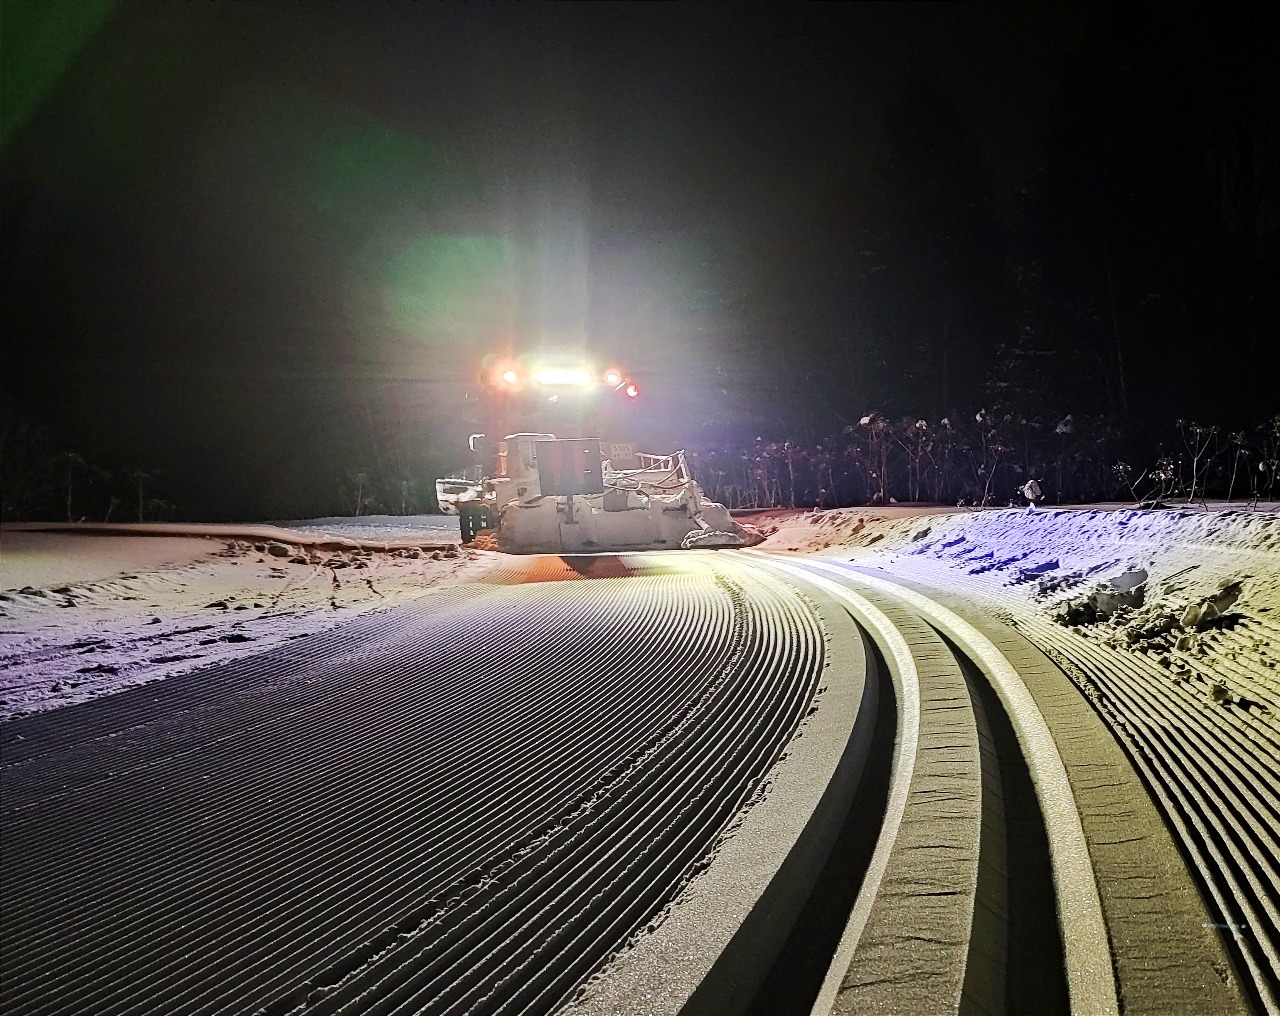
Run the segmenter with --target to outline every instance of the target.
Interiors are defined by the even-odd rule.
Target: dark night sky
[[[1104,6],[1086,4],[726,5],[126,4],[6,2],[3,233],[4,398],[9,412],[47,431],[53,444],[124,469],[163,469],[172,497],[198,513],[232,515],[307,505],[262,494],[269,489],[318,489],[358,462],[375,430],[419,443],[443,466],[461,461],[458,438],[469,431],[461,396],[482,352],[502,345],[575,344],[626,363],[643,382],[652,440],[682,443],[706,423],[759,425],[793,410],[834,342],[856,347],[857,313],[847,290],[884,111],[911,72],[928,76],[950,97],[980,146],[991,176],[993,216],[1004,236],[1016,233],[1019,202],[1071,55],[1107,16]]]

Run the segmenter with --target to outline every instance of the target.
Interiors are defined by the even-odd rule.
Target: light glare
[[[592,382],[591,375],[587,370],[579,368],[545,368],[535,372],[534,381],[540,384],[548,385],[589,386]]]

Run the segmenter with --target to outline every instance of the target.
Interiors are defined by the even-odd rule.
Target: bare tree
[[[83,457],[74,452],[67,452],[59,457],[63,467],[65,496],[65,521],[73,522],[73,495],[76,484],[83,474],[86,468],[86,463]]]
[[[353,514],[358,517],[364,514],[364,510],[372,504],[374,499],[370,490],[371,477],[367,471],[357,470],[347,473],[348,480],[355,485],[354,508]]]
[[[136,484],[137,504],[137,519],[139,523],[144,521],[145,494],[147,487],[153,479],[152,474],[140,469],[136,469],[130,475]]]

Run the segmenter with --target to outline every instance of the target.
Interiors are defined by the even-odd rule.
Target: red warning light
[[[628,383],[624,389],[624,393],[629,399],[633,399],[637,398],[639,393],[638,388],[635,383]]]

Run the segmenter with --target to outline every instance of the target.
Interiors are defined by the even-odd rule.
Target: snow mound
[[[272,526],[182,526],[120,527],[104,533],[101,527],[3,527],[0,539],[0,719],[68,705],[254,653],[325,630],[361,613],[420,596],[429,589],[480,575],[492,562],[473,552],[411,536],[375,543],[335,534],[332,525],[307,534]]]

